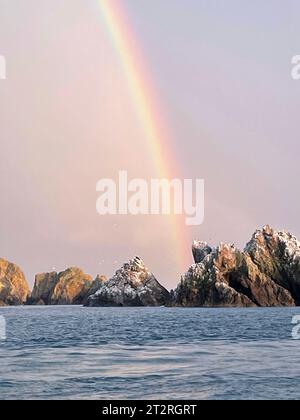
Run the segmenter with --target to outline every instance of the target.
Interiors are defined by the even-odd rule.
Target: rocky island
[[[260,306],[264,307],[277,306],[291,306],[300,305],[300,244],[294,236],[286,232],[273,230],[267,225],[261,230],[257,230],[242,252],[230,244],[220,244],[217,248],[210,247],[207,243],[195,241],[193,245],[193,252],[195,263],[182,278],[180,283],[172,295],[172,305],[177,306],[230,307],[243,307]]]
[[[101,282],[98,276],[94,282],[92,277],[84,273],[80,268],[73,267],[59,273],[54,272],[41,274],[36,275],[34,287],[31,295],[28,300],[28,304],[35,305],[79,305],[85,303],[88,296],[96,291],[100,286]]]
[[[84,305],[89,307],[106,306],[158,306],[207,307],[251,307],[300,306],[300,244],[294,236],[287,232],[275,230],[267,226],[257,230],[243,250],[239,250],[232,244],[221,244],[214,248],[205,242],[195,241],[192,250],[195,262],[182,277],[178,287],[169,293],[158,281],[140,258],[136,257],[123,265],[109,281],[103,276],[97,276],[95,280],[80,269],[73,267],[59,273],[53,272],[36,275],[34,287],[31,294],[24,274],[19,267],[3,259],[0,259],[0,305]]]
[[[138,256],[128,262],[109,280],[102,283],[98,291],[87,299],[86,306],[158,306],[166,305],[169,301],[169,293],[156,279],[152,273],[148,270],[143,262]]]
[[[30,294],[30,290],[24,274],[18,266],[3,259],[0,259],[0,306],[11,305],[21,305],[25,303],[27,299]]]

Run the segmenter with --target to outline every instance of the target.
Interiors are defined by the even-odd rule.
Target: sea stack
[[[300,244],[294,236],[287,232],[273,230],[268,225],[255,232],[243,251],[238,250],[232,244],[221,244],[215,248],[211,247],[205,242],[194,242],[193,251],[195,263],[182,278],[177,288],[172,294],[172,304],[176,306],[230,307],[242,307],[259,306],[263,307],[280,306],[291,306],[300,305]]]
[[[147,268],[143,262],[138,256],[122,266],[111,279],[101,284],[101,286],[97,292],[89,297],[85,306],[95,307],[96,306],[161,306],[166,305],[169,301],[169,292],[159,283],[151,272]]]
[[[20,268],[16,265],[7,261],[4,259],[0,259],[0,306],[11,305],[23,305],[26,301],[30,293],[30,289],[24,274]]]
[[[30,299],[28,300],[28,304],[35,305],[79,305],[84,303],[89,293],[94,284],[92,277],[84,273],[80,268],[73,267],[59,273],[54,272],[41,274],[36,275],[34,287]]]

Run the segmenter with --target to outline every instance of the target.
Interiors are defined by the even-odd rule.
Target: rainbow
[[[173,156],[169,133],[166,125],[161,119],[162,114],[150,78],[144,65],[145,61],[137,42],[137,38],[132,30],[132,26],[120,0],[97,0],[99,5],[108,31],[112,39],[122,65],[127,81],[130,93],[146,139],[158,173],[161,178],[172,179],[177,178],[179,173],[175,166],[176,159]],[[186,227],[179,216],[170,216],[172,238],[177,249],[179,269],[184,270],[190,261],[190,242],[187,237]]]

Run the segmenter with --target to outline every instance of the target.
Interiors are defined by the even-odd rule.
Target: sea
[[[184,399],[207,400],[300,399],[300,342],[296,325],[291,324],[300,320],[300,308],[248,308],[242,309],[168,308],[89,308],[70,306],[35,307],[0,307],[0,318],[6,325],[6,339],[4,332],[0,335],[0,400],[54,400],[59,399],[76,400]]]

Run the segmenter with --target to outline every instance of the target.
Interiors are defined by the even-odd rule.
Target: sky
[[[238,0],[113,0],[122,3],[138,45],[162,113],[161,118],[169,129],[171,146],[168,158],[178,170],[178,178],[201,178],[205,180],[205,220],[201,226],[183,227],[187,238],[180,246],[188,250],[190,256],[184,264],[178,262],[171,225],[167,216],[99,216],[96,212],[96,182],[103,177],[116,178],[119,170],[127,170],[131,178],[146,178],[159,177],[132,99],[123,67],[104,20],[97,0],[0,0],[0,54],[5,56],[7,64],[7,80],[0,80],[0,190],[1,196],[0,219],[0,256],[18,264],[32,285],[36,273],[55,270],[60,271],[70,266],[78,266],[91,275],[104,274],[109,277],[125,262],[136,255],[140,256],[161,283],[170,288],[174,288],[192,261],[190,246],[194,238],[214,244],[228,241],[242,247],[256,229],[266,224],[288,230],[300,238],[299,159],[299,132],[300,82],[291,78],[291,58],[300,54],[299,0],[242,1]]]

